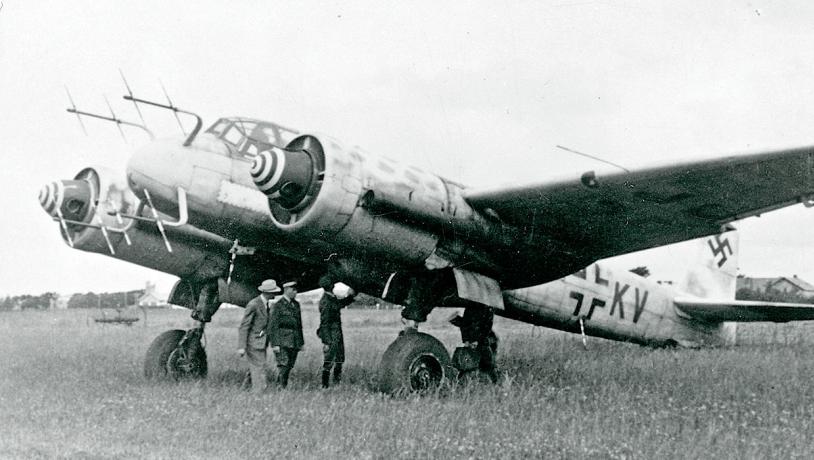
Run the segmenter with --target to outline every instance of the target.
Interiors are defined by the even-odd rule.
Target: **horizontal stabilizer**
[[[720,300],[693,298],[676,298],[674,302],[679,311],[697,320],[712,322],[786,322],[793,321],[814,320],[814,304],[786,303],[758,301],[730,300]]]

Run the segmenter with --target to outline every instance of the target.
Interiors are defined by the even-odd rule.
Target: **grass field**
[[[495,328],[502,339],[498,363],[508,377],[500,387],[477,383],[455,386],[444,395],[393,398],[374,392],[376,362],[399,329],[398,311],[345,311],[344,317],[348,358],[344,383],[327,391],[317,388],[321,353],[315,332],[317,316],[311,306],[304,310],[306,347],[292,373],[290,389],[257,397],[239,388],[246,364],[236,357],[236,328],[243,310],[221,310],[207,330],[210,376],[204,382],[176,384],[146,381],[142,376],[143,355],[152,339],[164,330],[189,326],[187,310],[151,311],[132,327],[94,324],[88,311],[4,312],[0,318],[0,458],[446,458],[812,458],[814,451],[810,438],[814,432],[814,324],[742,326],[738,348],[710,350],[655,350],[591,338],[585,351],[579,337],[500,319]],[[436,311],[424,330],[437,336],[451,351],[458,339],[457,330],[443,324],[449,310]]]

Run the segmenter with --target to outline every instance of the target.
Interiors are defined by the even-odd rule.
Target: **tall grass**
[[[375,392],[375,367],[381,354],[400,328],[398,311],[345,311],[344,316],[348,361],[343,384],[325,391],[317,386],[322,351],[315,335],[317,316],[312,307],[304,311],[306,346],[293,372],[289,389],[256,396],[239,388],[247,364],[236,357],[236,329],[243,310],[222,310],[206,331],[211,376],[205,381],[181,384],[146,381],[142,376],[143,355],[151,340],[163,330],[189,327],[188,311],[152,311],[133,327],[94,324],[85,311],[9,312],[0,315],[0,458],[289,458],[527,458],[800,458],[814,455],[809,439],[814,430],[814,390],[810,384],[814,373],[814,325],[742,325],[740,346],[728,349],[692,350],[657,350],[591,338],[585,351],[579,337],[500,319],[495,327],[502,340],[498,363],[507,376],[499,387],[475,382],[429,396],[392,398]],[[424,330],[440,338],[451,350],[459,339],[457,331],[442,322],[448,311],[434,313]]]

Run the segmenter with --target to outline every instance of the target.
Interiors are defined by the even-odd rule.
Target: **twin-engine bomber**
[[[222,118],[202,133],[197,129],[183,138],[153,140],[131,156],[124,179],[98,168],[84,168],[72,179],[49,183],[39,193],[42,206],[58,224],[63,240],[76,249],[102,254],[178,276],[168,302],[189,308],[198,325],[188,331],[170,330],[157,337],[146,353],[146,377],[201,377],[207,373],[206,353],[201,340],[204,327],[223,303],[246,305],[263,279],[297,280],[303,290],[313,289],[325,273],[358,291],[400,305],[407,329],[385,351],[381,364],[382,390],[424,390],[436,387],[456,372],[446,348],[435,338],[415,329],[434,307],[487,308],[504,317],[571,332],[649,345],[710,346],[734,343],[737,321],[785,321],[814,319],[814,305],[735,301],[738,243],[731,222],[797,203],[810,205],[814,190],[814,146],[597,175],[591,171],[560,180],[488,189],[471,188],[418,168],[349,147],[327,136],[300,133],[271,122],[235,117]],[[603,258],[697,238],[695,261],[682,283],[662,286],[630,272],[614,272],[601,262]]]

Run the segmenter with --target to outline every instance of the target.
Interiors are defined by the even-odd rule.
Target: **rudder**
[[[722,300],[735,298],[736,285],[738,270],[739,240],[738,232],[733,230],[721,234],[713,235],[696,240],[696,251],[679,289],[688,294],[702,298]]]

